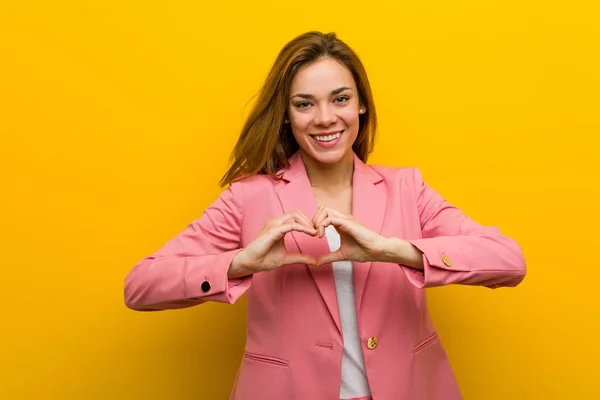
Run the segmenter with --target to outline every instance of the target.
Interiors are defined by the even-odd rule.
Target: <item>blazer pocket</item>
[[[246,351],[244,354],[244,358],[257,362],[264,363],[284,367],[288,367],[289,363],[288,361],[279,358],[248,352]]]
[[[439,338],[438,332],[435,332],[417,344],[414,348],[413,352],[416,353],[421,351],[425,349],[437,341]]]
[[[291,375],[288,361],[275,357],[253,353],[245,352],[242,361],[233,392],[232,400],[294,400]]]

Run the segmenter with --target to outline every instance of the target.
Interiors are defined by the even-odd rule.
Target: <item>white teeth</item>
[[[332,141],[340,137],[341,133],[339,131],[338,133],[330,135],[324,136],[315,136],[316,140],[323,142],[327,142]]]

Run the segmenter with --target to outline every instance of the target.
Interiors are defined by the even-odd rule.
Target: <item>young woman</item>
[[[152,255],[143,259],[130,271],[125,283],[125,303],[131,309],[142,311],[184,308],[210,301],[233,303],[245,293],[247,297],[247,337],[245,351],[231,395],[236,400],[304,400],[361,399],[388,400],[452,400],[462,398],[451,367],[426,307],[425,288],[451,284],[478,285],[494,288],[516,286],[525,278],[526,266],[520,246],[496,227],[478,224],[446,200],[425,183],[418,169],[366,165],[367,158],[373,147],[377,118],[367,75],[357,55],[333,34],[310,32],[293,39],[281,51],[268,76],[253,111],[246,122],[233,153],[233,163],[221,182],[227,187],[202,216]]]

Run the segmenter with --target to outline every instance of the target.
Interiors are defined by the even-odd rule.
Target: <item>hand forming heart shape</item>
[[[318,266],[332,262],[345,260],[362,262],[381,260],[389,243],[388,239],[370,230],[359,223],[350,215],[346,215],[326,206],[320,206],[312,220],[299,211],[294,211],[268,221],[258,236],[234,257],[228,274],[229,278],[239,277],[263,271],[269,271],[284,265],[301,263],[311,266]],[[295,231],[321,238],[325,235],[325,228],[330,225],[336,228],[340,235],[341,244],[339,249],[323,255],[316,260],[308,254],[296,253],[288,253],[284,243],[284,236],[289,232]]]

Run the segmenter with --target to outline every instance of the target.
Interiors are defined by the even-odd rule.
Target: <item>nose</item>
[[[335,112],[325,105],[320,107],[315,111],[314,120],[315,125],[326,126],[333,125],[336,121],[336,117]]]

